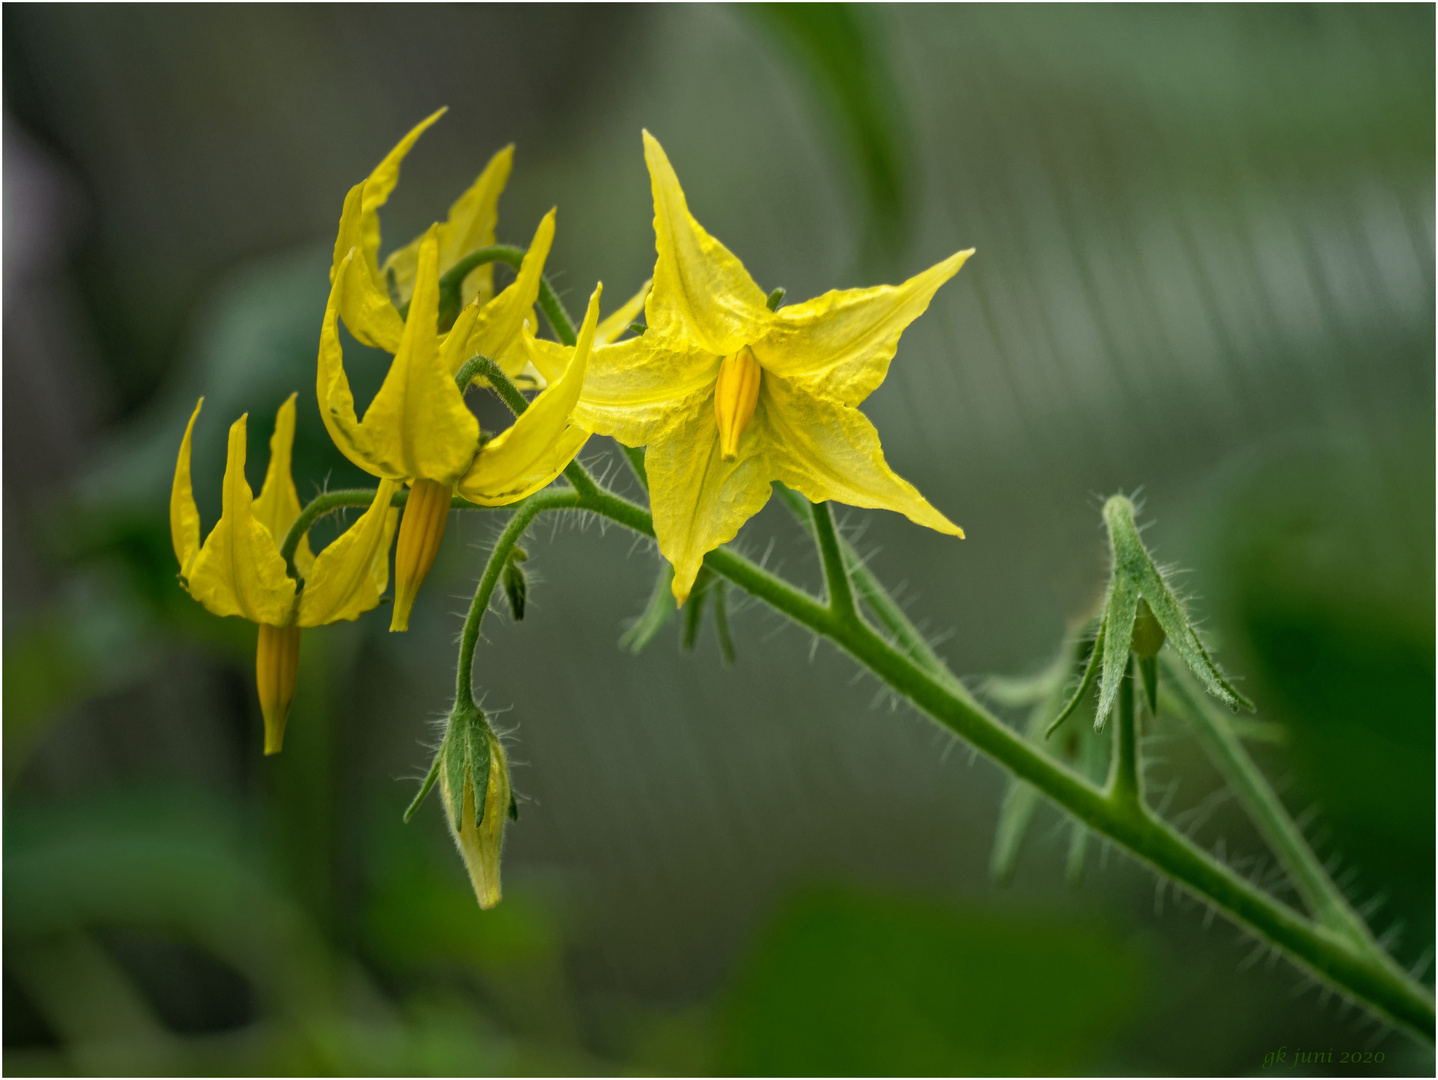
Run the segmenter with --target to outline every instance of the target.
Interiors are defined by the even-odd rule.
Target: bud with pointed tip
[[[450,717],[437,762],[438,781],[450,829],[468,871],[480,907],[487,910],[497,905],[501,900],[500,859],[506,816],[517,817],[504,749],[481,710],[472,704],[458,705]]]

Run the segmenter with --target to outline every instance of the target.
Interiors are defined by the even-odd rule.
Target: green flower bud
[[[506,816],[516,816],[505,752],[481,710],[467,703],[457,707],[451,715],[437,763],[438,781],[451,832],[466,866],[480,907],[487,910],[500,903],[500,858]]]
[[[527,553],[517,545],[511,548],[502,573],[502,583],[514,621],[523,621],[527,599],[527,577],[521,565],[527,558]]]

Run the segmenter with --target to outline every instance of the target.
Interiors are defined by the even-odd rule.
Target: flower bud
[[[506,815],[516,816],[504,749],[480,710],[471,705],[462,705],[451,715],[438,762],[438,778],[451,832],[468,871],[480,908],[488,910],[501,900],[500,859]]]
[[[521,565],[527,558],[527,553],[516,544],[511,549],[506,561],[502,576],[503,586],[513,619],[517,622],[523,620],[525,614],[527,599],[527,577]]]
[[[265,726],[264,753],[268,755],[280,752],[288,714],[295,694],[297,680],[301,629],[298,625],[279,627],[261,623],[259,627],[256,662],[257,687]]]
[[[1132,636],[1132,652],[1140,659],[1151,659],[1157,656],[1165,642],[1166,634],[1144,598],[1139,599]]]

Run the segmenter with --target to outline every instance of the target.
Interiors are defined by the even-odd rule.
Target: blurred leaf
[[[763,3],[739,9],[752,15],[792,55],[836,127],[843,147],[862,183],[868,211],[868,247],[871,255],[890,255],[902,246],[909,223],[907,180],[910,154],[904,117],[878,16],[868,6],[831,3]]]
[[[722,1050],[723,1071],[741,1075],[1059,1075],[1084,1069],[1117,1031],[1141,986],[1140,958],[1104,928],[1024,916],[958,909],[931,901],[866,895],[832,889],[803,895],[783,908],[734,988]]]
[[[1216,546],[1229,620],[1237,626],[1266,709],[1285,726],[1304,798],[1316,799],[1324,834],[1321,853],[1358,866],[1357,900],[1379,885],[1391,892],[1392,910],[1380,912],[1380,926],[1397,914],[1425,927],[1420,945],[1430,943],[1433,894],[1435,751],[1434,725],[1433,480],[1430,430],[1425,448],[1394,443],[1376,458],[1372,449],[1349,443],[1305,444],[1271,454],[1248,472],[1231,492],[1219,525]]]

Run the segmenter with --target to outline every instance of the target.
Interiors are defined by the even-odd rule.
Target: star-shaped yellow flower
[[[257,682],[265,723],[265,753],[279,752],[296,683],[301,629],[358,617],[378,604],[388,582],[388,551],[398,514],[389,505],[398,484],[382,481],[369,510],[316,557],[303,537],[294,555],[301,582],[289,576],[279,548],[301,510],[290,469],[295,423],[294,394],[278,410],[267,473],[259,498],[254,498],[245,477],[247,414],[230,426],[220,520],[201,545],[200,519],[191,486],[191,437],[204,399],[197,404],[185,432],[177,460],[170,505],[172,543],[181,567],[181,585],[211,612],[222,617],[236,615],[258,624]]]
[[[692,587],[706,553],[733,538],[744,522],[766,504],[776,479],[816,502],[832,500],[855,506],[895,510],[922,525],[962,538],[963,533],[886,465],[877,432],[857,406],[882,383],[902,332],[926,308],[936,289],[956,273],[973,251],[961,251],[900,285],[830,292],[805,303],[773,310],[740,261],[693,219],[674,171],[657,140],[643,133],[654,201],[657,261],[646,308],[648,330],[641,336],[593,350],[584,390],[572,416],[577,424],[631,446],[645,446],[651,506],[660,551],[674,565],[673,593],[682,605]],[[539,371],[547,377],[567,363],[566,350],[525,333],[526,348]]]
[[[364,291],[369,268],[355,248],[339,263],[322,327],[316,388],[322,418],[337,447],[356,465],[381,479],[411,482],[396,553],[396,595],[391,630],[405,630],[416,593],[437,554],[454,491],[473,502],[497,506],[515,502],[553,481],[580,449],[590,433],[568,421],[581,389],[597,321],[600,288],[596,289],[570,361],[511,427],[481,445],[480,428],[454,379],[465,362],[474,356],[473,329],[482,311],[478,299],[465,307],[447,336],[438,333],[438,225],[422,239],[410,309],[389,372],[362,419],[357,419],[336,324],[353,291]]]

